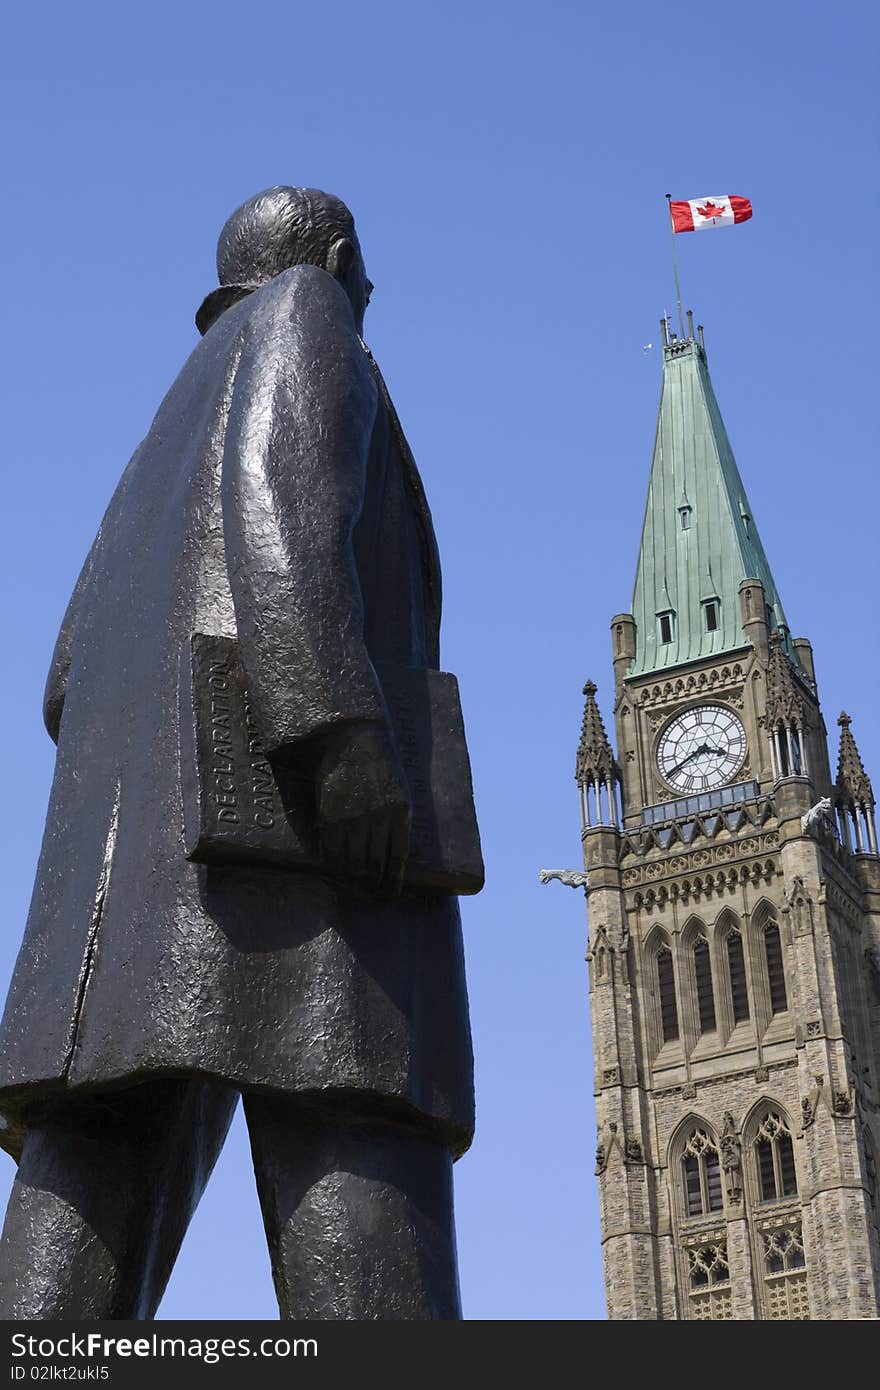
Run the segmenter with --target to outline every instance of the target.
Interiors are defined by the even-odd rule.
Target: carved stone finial
[[[769,656],[766,681],[766,719],[768,726],[773,726],[781,720],[797,723],[803,726],[805,710],[794,667],[786,651],[782,633],[776,628],[769,636]]]
[[[584,686],[585,705],[580,740],[577,751],[576,770],[575,776],[578,783],[585,784],[596,782],[604,782],[609,785],[619,778],[612,748],[607,736],[595,697],[598,686],[589,679]]]
[[[837,721],[841,729],[837,775],[837,790],[842,804],[854,808],[872,809],[875,804],[871,782],[865,770],[854,738],[850,729],[851,717],[843,711]]]

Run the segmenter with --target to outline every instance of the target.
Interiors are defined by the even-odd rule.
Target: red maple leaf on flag
[[[705,205],[696,209],[700,216],[706,219],[713,219],[724,214],[726,210],[724,207],[715,204],[708,200]]]

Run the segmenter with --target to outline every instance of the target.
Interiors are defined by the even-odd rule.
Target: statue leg
[[[168,1080],[148,1083],[115,1093],[57,1103],[29,1127],[0,1242],[0,1320],[151,1319],[154,1315],[188,1225],[224,1141],[239,1094],[218,1083]]]
[[[245,1094],[244,1103],[281,1319],[387,1320],[457,1319],[461,1317],[455,1250],[451,1158],[444,1146],[400,1125],[323,1122],[291,1101]]]

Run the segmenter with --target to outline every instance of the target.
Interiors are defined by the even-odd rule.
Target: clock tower
[[[596,1160],[609,1317],[616,1319],[866,1319],[880,1314],[877,1156],[880,1149],[880,875],[871,784],[861,762],[847,715],[840,715],[840,757],[832,777],[810,641],[791,634],[710,382],[703,333],[688,314],[688,337],[677,340],[663,323],[663,387],[632,607],[611,620],[616,757],[605,731],[592,681],[588,684],[577,766],[590,937],[588,953],[598,1132]]]

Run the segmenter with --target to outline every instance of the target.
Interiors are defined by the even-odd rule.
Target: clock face
[[[732,711],[720,706],[704,705],[691,708],[677,715],[664,729],[657,746],[657,762],[660,773],[670,786],[683,793],[696,793],[719,788],[732,780],[743,764],[746,753],[746,735],[743,725]]]

